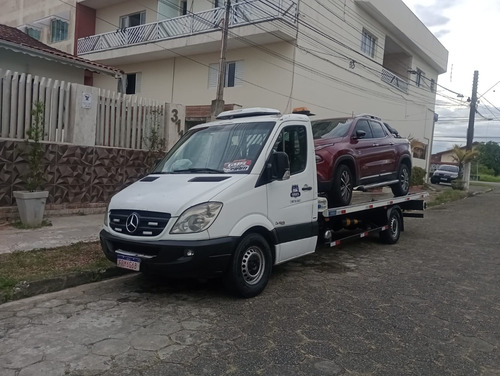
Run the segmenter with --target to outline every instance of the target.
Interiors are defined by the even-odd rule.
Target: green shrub
[[[410,186],[419,186],[424,184],[424,179],[426,174],[426,170],[422,169],[424,168],[414,166],[412,169],[411,177],[410,182]]]

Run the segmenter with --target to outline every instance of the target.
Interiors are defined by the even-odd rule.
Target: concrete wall
[[[146,0],[139,2],[131,0],[133,1],[124,1],[118,4],[97,10],[96,15],[97,18],[96,23],[96,34],[103,33],[116,30],[120,25],[120,17],[134,13],[145,11],[146,13],[146,23],[157,22],[157,0]]]
[[[12,1],[2,1],[2,9],[0,13],[0,22],[9,26],[16,27],[24,25],[32,25],[41,28],[42,32],[41,41],[55,48],[71,54],[73,53],[74,39],[75,11],[76,0],[65,0],[64,2],[57,0],[26,0]],[[66,19],[69,23],[67,40],[62,41],[55,43],[50,43],[50,17],[57,16]]]

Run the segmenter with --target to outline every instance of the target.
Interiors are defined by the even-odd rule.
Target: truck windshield
[[[246,174],[250,172],[276,122],[264,122],[238,123],[210,126],[191,130],[169,151],[165,157],[154,169],[153,173],[241,173]]]

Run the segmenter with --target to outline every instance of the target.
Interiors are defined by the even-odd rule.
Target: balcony
[[[408,93],[408,82],[399,77],[391,72],[383,68],[381,74],[381,79],[382,81],[387,83],[401,91],[405,93]]]
[[[224,8],[220,7],[205,11],[155,22],[78,39],[76,53],[92,60],[109,61],[127,57],[130,62],[130,56],[136,54],[154,54],[158,59],[158,52],[162,50],[191,47],[193,52],[205,52],[216,51],[220,46],[220,36],[207,38],[210,33],[220,32],[225,12]],[[231,6],[229,21],[229,40],[233,39],[233,48],[237,46],[237,38],[242,37],[256,43],[268,43],[294,39],[297,25],[297,0],[280,0],[276,1],[251,0],[237,2]],[[125,53],[115,50],[127,48]],[[137,47],[131,51],[128,47]]]

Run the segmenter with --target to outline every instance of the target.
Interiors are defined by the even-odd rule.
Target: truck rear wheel
[[[392,244],[396,243],[399,239],[401,233],[402,225],[402,217],[400,211],[394,208],[393,207],[388,215],[388,225],[390,227],[386,230],[380,232],[380,238],[383,242],[388,244]]]
[[[226,275],[225,281],[227,287],[241,297],[248,298],[256,296],[262,292],[268,283],[272,268],[272,260],[270,247],[264,237],[259,234],[251,233],[243,237],[236,249],[229,269]]]

